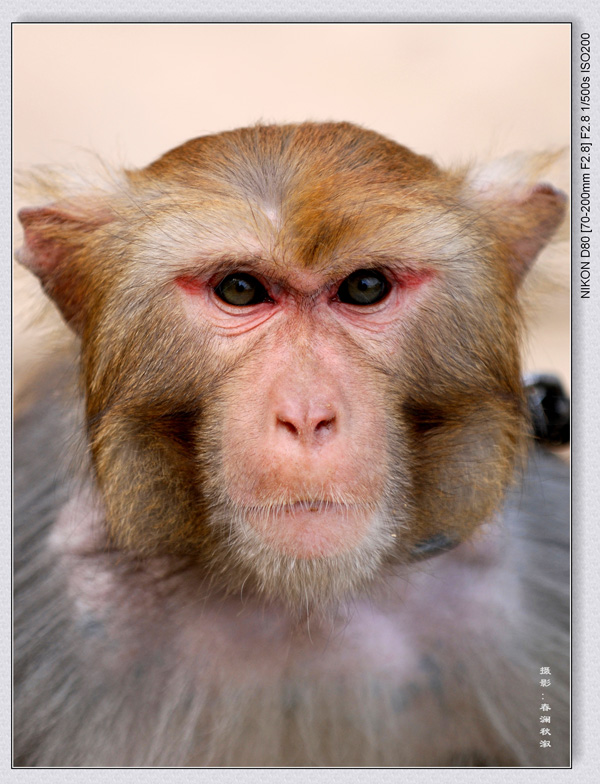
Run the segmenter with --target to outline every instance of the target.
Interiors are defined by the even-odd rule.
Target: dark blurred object
[[[427,540],[422,542],[412,549],[412,561],[422,560],[448,551],[460,544],[460,540],[456,538],[450,538],[443,534],[437,534]]]
[[[535,436],[544,446],[555,447],[568,445],[570,441],[570,402],[560,381],[556,376],[548,374],[534,374],[527,374],[523,379]]]

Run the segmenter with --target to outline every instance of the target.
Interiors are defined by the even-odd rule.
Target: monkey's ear
[[[81,210],[55,204],[46,206],[20,209],[18,216],[24,229],[24,246],[16,252],[16,259],[35,274],[40,280],[45,291],[55,301],[66,321],[77,333],[82,329],[85,301],[85,286],[81,261],[82,252],[93,231],[111,220],[110,214],[104,210]]]
[[[567,198],[564,193],[545,183],[530,183],[517,180],[514,158],[495,163],[478,173],[469,180],[469,199],[480,211],[501,241],[507,246],[510,254],[509,263],[517,284],[523,279],[540,252],[548,243],[565,218]]]

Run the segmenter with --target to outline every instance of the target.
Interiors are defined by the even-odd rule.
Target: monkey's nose
[[[334,434],[336,427],[336,414],[333,404],[312,402],[307,404],[291,401],[285,401],[276,408],[276,426],[279,431],[288,435],[293,439],[306,443],[316,442],[320,443],[328,439]]]

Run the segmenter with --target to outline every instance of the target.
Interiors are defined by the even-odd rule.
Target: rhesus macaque
[[[374,133],[343,122],[245,128],[189,141],[142,170],[126,171],[103,188],[55,185],[52,201],[20,212],[25,238],[18,259],[36,275],[80,340],[79,360],[66,354],[39,373],[20,406],[16,432],[15,632],[16,636],[15,764],[21,766],[552,766],[569,764],[568,471],[560,460],[534,444],[519,362],[521,280],[564,216],[565,196],[548,185],[504,175],[501,164],[476,172],[440,170],[432,161]]]

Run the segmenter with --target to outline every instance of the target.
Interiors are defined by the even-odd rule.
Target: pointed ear
[[[18,216],[24,229],[24,246],[16,252],[16,259],[39,278],[46,293],[55,301],[67,323],[78,333],[82,328],[85,308],[85,278],[83,266],[86,245],[90,243],[94,231],[111,220],[111,215],[104,209],[92,209],[80,210],[70,205],[53,204],[49,206],[20,209]]]
[[[521,282],[541,251],[548,243],[562,222],[566,214],[567,196],[547,183],[531,183],[519,181],[514,159],[496,162],[470,179],[468,201],[479,210],[499,239],[507,246],[509,253],[509,263],[517,285]]]

